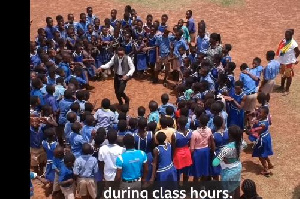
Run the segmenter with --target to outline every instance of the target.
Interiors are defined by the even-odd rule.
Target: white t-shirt
[[[297,42],[293,39],[292,39],[290,48],[287,51],[283,56],[279,56],[278,61],[282,64],[286,64],[295,63],[297,60],[295,56],[295,52],[294,49],[299,46],[298,45]],[[284,41],[285,43],[285,38]]]
[[[114,181],[117,169],[116,164],[116,160],[118,156],[122,154],[125,150],[125,148],[123,148],[116,144],[107,144],[109,145],[105,145],[100,148],[98,154],[98,160],[100,161],[104,161],[104,177],[105,181]]]

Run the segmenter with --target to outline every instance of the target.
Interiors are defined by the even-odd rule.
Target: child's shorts
[[[170,64],[168,64],[168,56],[164,57],[161,58],[157,60],[159,61],[155,64],[155,71],[160,71],[162,66],[162,64],[164,64],[166,68],[167,71],[171,70],[170,69]]]
[[[180,71],[180,62],[178,58],[175,58],[172,63],[172,70],[175,70]]]
[[[275,80],[268,80],[266,84],[263,85],[265,86],[263,86],[261,91],[266,94],[271,93],[272,93],[275,83]]]
[[[47,157],[45,152],[43,148],[42,147],[40,148],[30,148],[31,160],[31,166],[38,166],[40,164],[46,164],[47,160]]]
[[[97,191],[96,182],[94,178],[78,178],[77,183],[77,188],[80,196],[87,196],[88,194],[94,199],[97,197]]]
[[[255,111],[257,98],[257,93],[253,93],[255,94],[247,95],[246,98],[244,106],[244,111],[249,111],[250,113]]]
[[[62,192],[64,195],[65,199],[75,199],[74,192],[75,194],[75,184],[74,182],[71,186],[67,187],[60,187],[62,191]]]

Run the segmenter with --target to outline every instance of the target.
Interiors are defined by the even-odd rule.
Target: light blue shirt
[[[215,84],[212,78],[210,73],[207,73],[209,74],[205,77],[200,76],[202,77],[200,77],[200,82],[205,80],[206,81],[208,82],[208,87],[210,91],[214,91],[215,89]]]
[[[158,109],[159,114],[164,115],[166,115],[166,109],[168,106],[172,106],[174,109],[174,111],[173,116],[174,114],[177,110],[176,106],[170,103],[168,103],[164,105],[162,104]]]
[[[91,143],[92,139],[92,135],[91,137],[92,131],[95,129],[96,130],[94,126],[90,126],[84,125],[82,129],[82,136],[85,141],[89,143]]]
[[[63,99],[62,98],[64,95],[64,93],[66,89],[65,90],[64,86],[60,85],[56,85],[55,88],[55,93],[53,94],[56,99],[57,100]]]
[[[205,34],[204,38],[202,38],[198,36],[197,37],[197,52],[200,53],[200,52],[206,54],[207,51],[209,47],[209,37]]]
[[[147,162],[147,155],[142,151],[140,150],[130,149],[128,150],[127,150],[122,154],[117,157],[116,161],[116,165],[118,169],[122,169],[122,179],[128,181],[138,179],[142,177],[143,164]]]
[[[168,55],[170,52],[170,47],[171,41],[173,41],[175,37],[171,35],[170,35],[167,37],[163,37],[162,35],[158,35],[156,38],[155,45],[159,47],[159,56],[164,57],[168,56]]]
[[[185,49],[186,52],[189,48],[186,42],[182,37],[180,40],[175,40],[174,43],[174,52],[173,52],[176,58],[179,58],[180,57],[179,48],[182,47]]]
[[[79,134],[72,132],[71,132],[69,137],[69,141],[71,146],[71,150],[75,157],[77,158],[81,155],[82,151],[82,146],[84,143],[88,143],[83,139],[83,136]]]
[[[264,79],[265,80],[271,80],[275,79],[278,74],[279,74],[280,64],[277,60],[271,60],[265,68],[263,73]]]
[[[249,75],[242,73],[240,75],[240,81],[242,81],[244,85],[243,90],[244,91],[246,95],[248,95],[253,92],[256,92],[256,86],[257,88],[255,80],[252,79]],[[249,71],[249,68],[246,69]]]
[[[95,175],[98,171],[98,162],[96,158],[91,155],[82,155],[76,159],[74,165],[73,171],[75,175],[77,175],[82,178],[94,178]]]
[[[148,119],[148,123],[152,121],[156,122],[157,124],[159,121],[159,114],[158,109],[157,111],[151,112],[149,115]]]
[[[258,66],[255,68],[250,69],[250,73],[256,76],[258,79],[256,82],[255,80],[256,84],[256,88],[257,86],[256,92],[258,92],[258,88],[261,77],[261,75],[263,71],[263,67],[261,65],[259,66]]]

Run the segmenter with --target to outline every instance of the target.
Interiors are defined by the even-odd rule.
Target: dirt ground
[[[226,6],[206,1],[187,0],[185,4],[174,5],[176,1],[167,0],[163,1],[154,0],[150,3],[144,0],[140,1],[134,0],[129,1],[125,0],[120,1],[86,0],[76,1],[70,0],[60,1],[56,0],[48,1],[31,0],[30,10],[32,23],[30,35],[31,41],[37,34],[37,29],[45,26],[45,18],[49,16],[54,17],[59,14],[66,18],[68,13],[74,13],[77,22],[81,12],[85,12],[86,6],[92,6],[95,14],[100,17],[102,24],[105,17],[110,17],[110,10],[114,8],[118,10],[118,18],[122,17],[125,5],[130,4],[144,20],[147,14],[151,13],[158,20],[162,14],[167,13],[169,17],[168,25],[171,26],[176,23],[178,19],[185,17],[185,10],[192,9],[194,17],[197,23],[202,19],[206,21],[209,32],[216,32],[221,33],[223,43],[230,43],[233,47],[231,55],[238,67],[243,62],[251,64],[253,58],[257,56],[263,60],[262,64],[266,66],[265,54],[267,50],[276,50],[278,43],[284,36],[285,29],[294,28],[296,41],[300,42],[300,4],[292,0],[247,0],[234,6]],[[295,77],[292,84],[290,95],[284,97],[281,93],[271,93],[271,111],[273,124],[270,131],[272,136],[274,155],[271,159],[275,166],[272,177],[267,178],[259,175],[261,168],[259,160],[251,157],[251,149],[242,153],[242,162],[243,166],[242,179],[250,178],[256,182],[259,195],[266,199],[276,198],[280,199],[287,198],[300,199],[300,165],[299,146],[300,126],[300,72],[298,63],[295,70]],[[160,84],[154,85],[146,81],[130,80],[125,91],[131,98],[129,115],[137,116],[137,106],[148,107],[148,103],[151,99],[160,102],[161,93],[170,93],[170,102],[175,102],[175,97],[170,89],[164,87]],[[113,80],[93,82],[90,84],[95,87],[91,96],[90,101],[98,100],[96,106],[100,106],[101,100],[105,97],[111,99],[112,103],[116,103],[113,87]],[[44,189],[34,180],[35,199],[50,198],[45,195]],[[238,68],[235,76],[239,75]],[[277,83],[281,82],[278,77]]]

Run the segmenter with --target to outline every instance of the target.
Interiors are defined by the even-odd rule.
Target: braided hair
[[[258,197],[258,195],[256,191],[256,185],[254,181],[250,179],[245,179],[242,184],[241,188],[244,193],[244,196],[245,198],[254,199]]]

